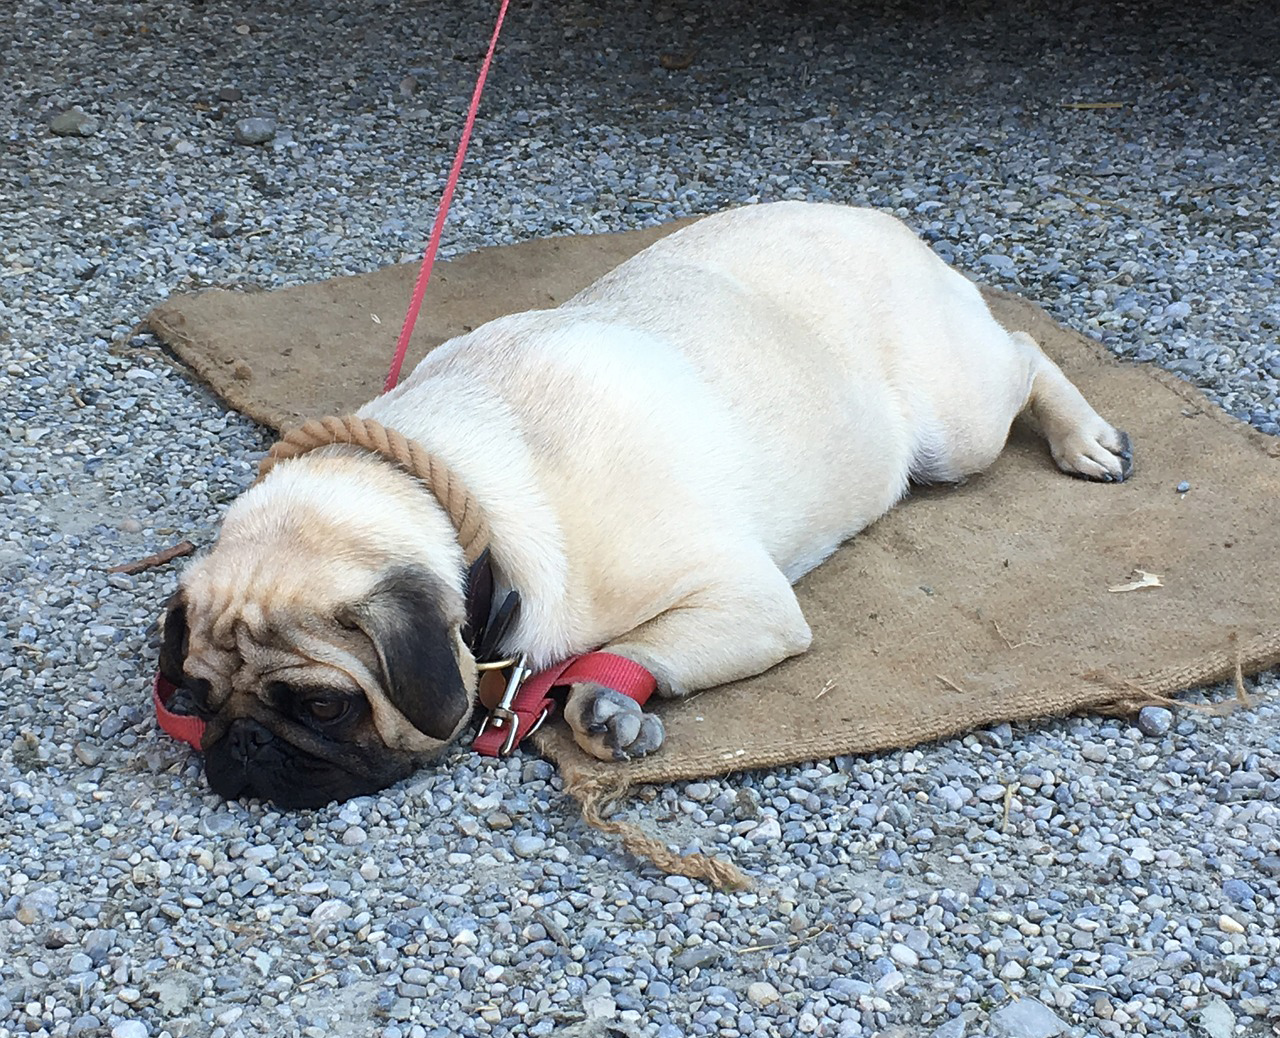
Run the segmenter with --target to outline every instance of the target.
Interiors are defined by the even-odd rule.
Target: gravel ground
[[[485,1035],[1008,1035],[1272,1034],[1280,1024],[1280,680],[1260,678],[1256,709],[1224,717],[1193,710],[999,728],[922,749],[650,790],[630,814],[684,845],[729,854],[759,880],[754,893],[721,894],[639,865],[582,824],[548,765],[531,757],[495,764],[461,753],[384,795],[292,816],[209,797],[191,754],[156,733],[145,694],[153,664],[143,634],[175,580],[171,569],[126,578],[103,568],[186,538],[207,542],[223,504],[246,486],[265,433],[223,407],[144,338],[109,350],[159,298],[206,284],[280,285],[374,268],[420,250],[491,17],[490,4],[16,0],[0,16],[0,407],[10,439],[0,468],[3,722],[0,774],[0,1036]],[[965,270],[1029,295],[1124,356],[1169,365],[1258,429],[1277,434],[1278,11],[1274,3],[952,5],[943,17],[903,0],[879,8],[797,2],[590,5],[577,0],[516,0],[446,240],[447,252],[548,233],[632,227],[752,199],[829,198],[893,208]]]

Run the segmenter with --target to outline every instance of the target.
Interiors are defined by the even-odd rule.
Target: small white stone
[[[1244,926],[1234,918],[1222,913],[1218,919],[1218,925],[1220,930],[1226,933],[1235,934],[1242,934],[1246,932]]]
[[[757,981],[748,985],[746,992],[748,1000],[758,1006],[766,1006],[777,1002],[781,999],[778,991],[771,983],[764,981]]]
[[[770,817],[763,820],[748,832],[748,838],[755,843],[770,843],[781,839],[781,827],[777,819]]]
[[[894,962],[906,967],[913,968],[919,965],[919,958],[916,952],[906,945],[901,943],[897,943],[892,946],[889,953]]]
[[[312,922],[321,923],[329,923],[341,921],[350,918],[353,909],[343,901],[336,899],[325,900],[313,910],[310,917]]]

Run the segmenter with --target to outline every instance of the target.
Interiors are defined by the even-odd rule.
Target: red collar
[[[653,675],[639,664],[615,654],[599,651],[574,657],[517,683],[509,704],[493,707],[472,744],[477,753],[487,756],[507,756],[547,719],[556,703],[552,691],[577,682],[595,682],[628,696],[643,706],[653,693],[656,684]],[[205,722],[196,715],[173,711],[169,705],[179,688],[157,672],[153,685],[153,700],[159,726],[169,735],[201,750]]]

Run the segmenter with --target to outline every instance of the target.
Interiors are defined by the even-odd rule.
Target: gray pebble
[[[94,929],[85,934],[81,941],[81,945],[84,954],[88,956],[94,966],[98,966],[105,962],[116,940],[115,930]]]
[[[519,835],[512,840],[512,852],[522,858],[534,858],[542,854],[546,846],[546,841],[543,837],[528,835]]]
[[[1138,712],[1137,725],[1142,733],[1150,737],[1161,737],[1167,734],[1172,726],[1173,718],[1172,712],[1165,707],[1157,706],[1145,706]]]
[[[706,944],[701,944],[685,949],[673,957],[673,964],[682,971],[687,971],[697,968],[704,968],[715,964],[723,958],[723,951],[714,945]]]
[[[890,949],[890,956],[897,964],[910,968],[915,968],[919,963],[919,957],[916,952],[906,945],[901,943],[893,945]]]
[[[50,129],[53,134],[60,136],[90,137],[97,133],[100,125],[97,119],[85,112],[78,106],[66,110],[55,116],[50,122]]]
[[[966,1028],[966,1022],[963,1016],[956,1016],[939,1027],[932,1032],[931,1038],[965,1038]]]
[[[1257,895],[1254,889],[1245,881],[1235,878],[1231,878],[1223,881],[1222,886],[1222,892],[1227,899],[1236,904],[1243,904],[1253,901]]]
[[[322,924],[337,922],[350,918],[353,913],[351,906],[343,901],[336,899],[330,899],[322,902],[313,909],[310,915],[311,922]]]
[[[275,120],[267,117],[248,117],[236,121],[233,126],[233,138],[238,143],[248,145],[262,144],[270,141],[276,136],[277,128]]]
[[[1235,1032],[1236,1022],[1235,1015],[1228,1005],[1220,998],[1212,998],[1203,1005],[1199,1013],[1199,1024],[1207,1038],[1232,1038]]]
[[[993,1033],[1000,1038],[1052,1038],[1067,1031],[1069,1027],[1051,1010],[1037,999],[1024,997],[1002,1007],[991,1014],[990,1019]]]

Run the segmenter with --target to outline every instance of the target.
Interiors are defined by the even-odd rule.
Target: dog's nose
[[[226,736],[229,750],[234,759],[247,763],[252,761],[275,739],[269,729],[252,719],[240,718],[233,722]]]

